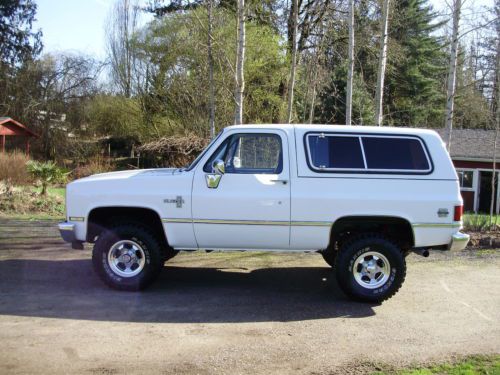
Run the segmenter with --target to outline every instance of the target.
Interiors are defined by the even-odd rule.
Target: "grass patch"
[[[400,370],[381,371],[375,372],[372,374],[381,375],[389,374],[400,375],[432,375],[436,374],[455,375],[500,375],[500,355],[487,356],[479,355],[464,358],[455,362],[429,366],[412,368]]]

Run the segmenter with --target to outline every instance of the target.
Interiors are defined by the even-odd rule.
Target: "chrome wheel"
[[[145,265],[145,255],[144,251],[140,245],[133,241],[127,240],[121,240],[123,241],[116,242],[110,249],[108,253],[108,263],[112,271],[118,275],[127,278],[135,276],[143,270]]]
[[[389,278],[391,267],[389,262],[385,256],[378,252],[374,251],[369,251],[364,253],[355,260],[352,271],[356,282],[363,287],[369,289],[375,289],[384,285]]]

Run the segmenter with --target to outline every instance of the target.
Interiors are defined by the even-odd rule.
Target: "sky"
[[[35,0],[38,6],[37,21],[34,26],[35,29],[41,28],[43,33],[44,53],[64,52],[77,52],[93,56],[101,60],[105,59],[105,24],[115,0]],[[489,6],[493,4],[493,0],[467,0],[466,6],[474,4],[474,7],[485,5]],[[451,0],[430,0],[437,11],[446,7],[446,3]]]

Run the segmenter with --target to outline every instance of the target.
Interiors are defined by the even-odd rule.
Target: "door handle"
[[[271,182],[276,182],[276,183],[280,182],[284,185],[285,185],[289,182],[288,181],[287,179],[272,179]]]

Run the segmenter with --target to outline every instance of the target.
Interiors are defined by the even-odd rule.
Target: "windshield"
[[[208,145],[198,156],[187,168],[185,168],[186,171],[190,171],[191,170],[196,166],[206,153],[211,147],[218,139],[222,134],[224,131],[225,130],[221,130],[212,140]]]

